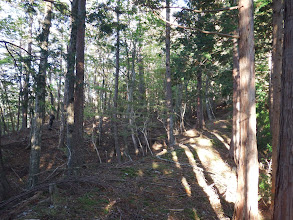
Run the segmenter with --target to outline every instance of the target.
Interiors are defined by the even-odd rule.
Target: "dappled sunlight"
[[[142,169],[139,169],[138,172],[138,176],[140,176],[140,177],[144,176],[144,173]]]
[[[153,162],[152,165],[153,170],[154,169],[158,169],[159,165],[157,162]]]
[[[218,134],[216,132],[210,131],[210,133],[214,135],[227,149],[228,151],[230,149],[230,145],[226,143],[224,139]]]
[[[205,138],[201,137],[199,139],[198,137],[197,143],[198,145],[204,147],[202,146],[207,147],[211,147],[212,145],[211,141],[210,140],[210,139]]]
[[[210,176],[215,184],[219,192],[224,198],[228,202],[235,202],[235,195],[237,187],[236,184],[236,174],[235,170],[231,170],[230,166],[224,161],[218,151],[213,148],[210,139],[199,137],[197,140],[197,144],[189,144],[195,151],[201,163],[207,171],[211,172]],[[180,146],[185,149],[186,155],[189,159],[189,163],[193,166],[195,165],[195,161],[193,157],[193,154],[187,146],[181,145]],[[211,133],[222,143],[227,145],[222,137],[215,132]]]
[[[176,152],[177,151],[172,151],[171,155],[172,153],[172,160],[174,161],[177,168],[181,168],[180,164],[178,160],[178,158]]]
[[[208,185],[207,181],[205,178],[203,171],[200,167],[197,166],[194,156],[190,149],[186,146],[182,144],[180,144],[180,147],[183,148],[191,166],[193,167],[193,171],[195,175],[198,182],[199,186],[201,186],[203,190],[206,194],[208,197],[211,206],[219,218],[223,218],[224,216],[222,205],[218,195],[213,187],[213,183],[212,185]]]
[[[188,197],[191,197],[191,188],[185,177],[182,177],[182,178],[181,182],[185,190]]]
[[[194,147],[197,152],[200,161],[207,171],[211,172],[210,176],[215,184],[215,185],[219,191],[220,194],[224,197],[227,202],[235,202],[236,184],[236,175],[235,171],[231,170],[230,166],[224,161],[222,159],[220,155],[217,151],[209,149],[206,149],[194,146]]]
[[[194,129],[190,129],[190,130],[184,132],[183,135],[189,137],[194,137],[198,136],[198,132]]]
[[[158,150],[162,150],[163,149],[163,145],[159,143],[155,142],[152,146],[152,149],[158,151]]]

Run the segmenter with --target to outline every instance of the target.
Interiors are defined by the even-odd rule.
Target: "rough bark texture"
[[[85,38],[85,28],[86,6],[86,0],[78,0],[78,15],[77,30],[76,53],[76,76],[74,98],[74,142],[72,146],[72,161],[73,167],[77,167],[77,166],[81,165],[81,154],[77,153],[80,152],[83,147],[83,126],[84,104],[84,60]]]
[[[26,68],[25,69],[24,83],[23,87],[23,91],[22,110],[22,121],[21,128],[22,130],[27,128],[28,109],[29,95],[29,78],[32,71],[31,64],[31,57],[30,57],[26,60],[25,64]],[[32,50],[32,37],[33,39],[32,33],[33,17],[31,13],[29,13],[29,31],[28,48],[27,50],[29,54],[27,55],[30,56],[31,56]],[[33,1],[29,2],[32,3]]]
[[[172,86],[171,77],[170,58],[170,32],[171,28],[169,23],[170,21],[170,0],[166,0],[166,21],[167,19],[166,28],[166,41],[165,39],[166,47],[166,97],[167,117],[167,133],[169,146],[173,146],[175,141],[173,133],[173,123],[174,125],[173,118],[173,113],[172,94]]]
[[[133,94],[135,83],[136,74],[135,69],[135,65],[136,47],[136,43],[133,43],[132,60],[131,76],[129,78],[129,82],[128,97],[128,101],[129,103],[128,108],[129,120],[129,124],[131,132],[131,136],[133,143],[134,148],[136,155],[139,153],[138,146],[135,135],[135,130],[134,125],[135,127],[135,121],[133,103]]]
[[[293,64],[292,60],[293,42],[293,0],[284,1],[284,23],[283,56],[282,90],[280,124],[280,130],[278,162],[278,166],[276,176],[275,197],[274,212],[273,219],[278,220],[280,219],[285,220],[289,220],[293,219],[293,156],[292,145],[293,147],[293,129],[292,125],[293,115]]]
[[[116,10],[117,21],[118,27],[117,26],[116,47],[116,67],[115,84],[115,88],[113,101],[114,105],[113,122],[114,137],[116,154],[118,163],[121,163],[121,153],[118,141],[118,133],[117,122],[118,100],[118,91],[119,75],[120,65],[119,61],[120,53],[120,40],[119,15],[119,7],[117,7]],[[120,1],[118,1],[118,6],[120,3]]]
[[[205,98],[206,110],[208,118],[208,120],[212,120],[213,118],[212,113],[212,109],[210,108],[209,95],[209,89],[210,85],[209,80],[209,76],[207,75],[206,74],[205,90]]]
[[[271,189],[272,195],[272,201],[271,206],[273,210],[274,204],[275,185],[276,177],[277,163],[278,163],[277,159],[279,146],[280,116],[281,94],[281,84],[282,62],[282,55],[283,25],[283,15],[281,11],[282,10],[283,2],[282,0],[274,0],[272,5],[273,11],[273,37],[272,60],[272,64],[271,79],[270,92],[272,97],[270,105],[270,123],[272,135],[272,191]]]
[[[239,71],[239,58],[238,43],[238,39],[233,39],[233,74],[232,72],[233,78],[233,121],[232,136],[230,150],[230,154],[231,158],[234,158],[235,164],[238,165],[239,158],[239,154],[240,134],[240,99],[239,82],[240,78]]]
[[[202,98],[202,73],[200,69],[197,73],[197,123],[196,127],[199,129],[203,129],[204,123],[203,109]]]
[[[65,84],[64,103],[64,113],[65,117],[64,124],[64,129],[66,126],[66,144],[68,151],[68,160],[67,165],[69,169],[68,175],[72,173],[72,155],[74,124],[74,92],[75,76],[74,72],[75,68],[76,41],[77,35],[77,16],[78,4],[78,0],[73,0],[71,4],[71,29],[70,40],[67,55],[67,68]],[[61,146],[62,143],[58,144]],[[63,137],[61,135],[60,139]]]
[[[35,116],[33,122],[32,128],[31,149],[29,171],[28,188],[34,187],[37,183],[38,179],[37,174],[39,173],[39,169],[41,146],[42,128],[43,120],[45,113],[45,101],[46,75],[48,55],[48,39],[50,31],[51,24],[52,10],[52,3],[46,2],[46,13],[42,28],[42,32],[40,36],[41,55],[39,67],[39,71],[35,78],[36,86],[35,111]]]
[[[240,143],[238,172],[237,193],[237,199],[235,204],[234,219],[245,219],[249,220],[258,219],[258,177],[259,173],[258,162],[258,157],[256,141],[256,118],[255,95],[255,83],[254,60],[253,12],[253,0],[239,0],[239,33],[240,37],[239,42],[239,61],[240,83],[240,127],[241,131],[240,136]]]
[[[138,60],[139,72],[139,77],[138,75],[139,82],[139,86],[140,100],[142,104],[145,104],[146,92],[145,86],[144,73],[144,64],[143,57],[141,53],[142,48],[141,47],[140,45],[139,50]]]

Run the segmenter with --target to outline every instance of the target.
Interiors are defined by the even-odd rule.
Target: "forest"
[[[293,61],[293,0],[223,0],[52,0],[1,0],[0,5],[0,219],[161,219],[176,220],[187,219],[256,220],[260,219],[293,220],[293,152]]]

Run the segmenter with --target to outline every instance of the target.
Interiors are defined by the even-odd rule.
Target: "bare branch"
[[[14,62],[15,67],[21,72],[21,69],[18,65],[16,60],[11,52],[8,47],[6,43],[5,46],[5,47],[9,54],[12,58]]]
[[[0,40],[0,43],[4,43],[6,48],[7,48],[7,44],[9,44],[22,50],[26,52],[27,54],[31,55],[31,53],[30,53],[25,49],[22,47],[10,42],[2,40]]]
[[[157,12],[153,11],[154,15],[161,20],[171,25],[184,29],[199,31],[199,32],[207,34],[214,34],[225,37],[234,38],[239,38],[239,35],[234,35],[222,33],[218,32],[202,30],[198,28],[194,27],[187,27],[183,26],[173,23],[170,22],[161,17]]]

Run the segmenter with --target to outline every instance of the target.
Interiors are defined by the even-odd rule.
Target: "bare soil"
[[[164,133],[162,129],[152,131],[150,140],[153,156],[149,150],[145,156],[136,156],[132,151],[130,155],[132,160],[125,156],[122,164],[116,164],[113,150],[114,146],[110,131],[109,124],[106,120],[102,141],[98,147],[102,162],[100,164],[96,152],[91,140],[91,122],[87,123],[85,131],[85,146],[82,150],[84,163],[80,169],[80,175],[73,178],[66,177],[66,147],[58,149],[59,123],[55,123],[52,130],[48,130],[45,124],[43,131],[43,137],[41,163],[41,171],[39,175],[40,184],[32,190],[26,190],[30,149],[28,145],[29,137],[29,129],[2,137],[3,155],[9,181],[14,190],[13,195],[9,200],[0,203],[0,219],[63,219],[123,219],[127,220],[138,219],[168,219],[172,220],[191,219],[232,219],[236,193],[236,168],[228,153],[231,130],[231,121],[224,117],[207,123],[204,131],[198,131],[193,128],[187,129],[184,133],[176,135],[177,146],[170,148],[164,143]],[[146,143],[142,142],[143,146],[146,150]],[[125,142],[120,139],[121,145]],[[129,150],[132,146],[129,141]]]

